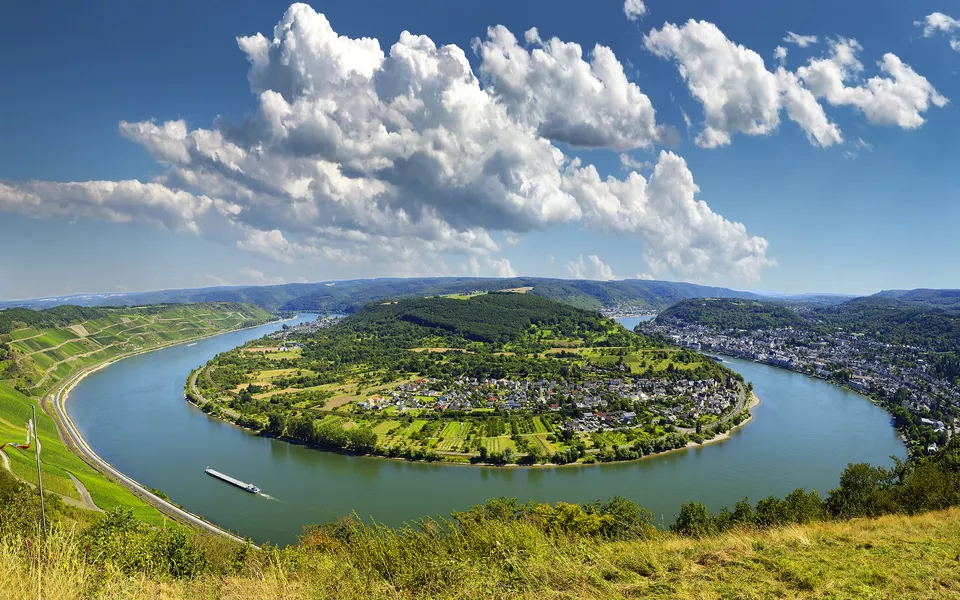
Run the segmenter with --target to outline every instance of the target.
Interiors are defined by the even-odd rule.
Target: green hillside
[[[885,290],[874,295],[874,297],[885,298],[893,298],[904,304],[933,307],[948,308],[960,308],[960,290],[950,289],[926,289],[922,288],[911,290]]]
[[[900,345],[919,345],[943,352],[960,352],[960,307],[953,307],[903,301],[884,296],[871,296],[851,300],[840,305],[818,309],[813,316],[813,321],[818,324],[833,327],[838,327],[851,331],[866,333],[881,342]]]
[[[275,317],[257,306],[234,303],[189,305],[166,305],[124,308],[92,308],[62,306],[40,311],[19,308],[0,311],[0,381],[7,381],[28,395],[40,396],[80,369],[107,361],[127,353],[145,350],[176,342],[263,323]]]
[[[41,463],[44,489],[60,496],[73,505],[82,506],[81,496],[70,478],[71,474],[81,482],[90,494],[97,507],[106,510],[119,507],[132,510],[138,518],[153,524],[161,524],[164,519],[160,513],[137,498],[123,487],[106,478],[74,454],[60,440],[56,426],[52,419],[37,407],[38,431],[42,441]],[[9,442],[24,443],[26,423],[31,417],[35,401],[13,389],[8,384],[0,382],[0,443]],[[6,454],[12,473],[19,479],[35,486],[38,482],[34,447],[25,451],[9,445],[1,451]]]
[[[658,315],[658,321],[679,321],[689,323],[695,323],[718,329],[744,329],[748,330],[804,326],[808,322],[792,310],[779,303],[733,299],[701,298],[680,301]]]
[[[740,329],[751,330],[792,327],[826,332],[839,330],[870,335],[876,341],[889,344],[922,346],[938,352],[949,353],[960,353],[960,308],[898,299],[891,295],[885,294],[852,299],[835,305],[809,304],[786,304],[776,301],[765,301],[730,299],[690,299],[679,302],[659,314],[657,318],[658,322],[672,322],[701,325],[722,330]]]
[[[727,289],[672,282],[635,280],[613,281],[609,282],[520,277],[503,279],[462,278],[407,279],[366,280],[325,284],[314,292],[286,302],[280,307],[285,310],[325,310],[331,312],[350,312],[370,302],[387,298],[440,295],[474,291],[494,291],[508,289],[530,288],[530,294],[589,310],[622,306],[629,306],[647,310],[659,310],[683,298],[708,296],[725,297],[757,297],[752,294]]]
[[[373,303],[359,310],[344,321],[342,326],[356,331],[387,328],[390,333],[401,323],[409,323],[432,331],[420,332],[425,336],[445,333],[469,341],[504,343],[515,341],[528,332],[531,326],[552,327],[564,335],[574,335],[581,331],[593,331],[599,334],[613,331],[609,322],[598,315],[563,304],[527,294],[505,293],[489,293],[465,299],[443,298],[415,298],[386,303]]]

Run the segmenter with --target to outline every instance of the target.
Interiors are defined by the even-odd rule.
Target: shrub
[[[713,518],[708,510],[702,503],[696,502],[691,502],[682,504],[680,512],[675,523],[671,529],[677,533],[684,535],[695,537],[702,537],[715,532],[715,526]]]
[[[874,467],[866,463],[849,464],[842,474],[839,487],[831,491],[827,501],[827,509],[832,516],[840,518],[871,517],[890,512],[897,512],[897,508],[888,491],[892,473],[880,467]]]

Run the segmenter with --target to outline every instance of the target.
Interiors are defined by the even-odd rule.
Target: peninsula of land
[[[752,390],[742,377],[713,359],[628,330],[604,316],[518,291],[372,302],[345,319],[328,318],[277,333],[220,355],[189,375],[185,396],[211,415],[257,431],[327,450],[417,460],[478,464],[586,464],[634,459],[716,439],[748,419]]]

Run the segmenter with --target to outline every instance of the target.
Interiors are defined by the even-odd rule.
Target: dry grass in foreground
[[[434,536],[428,530],[417,536],[360,536],[346,544],[318,532],[299,547],[252,553],[244,558],[240,575],[205,575],[195,579],[153,578],[149,573],[130,575],[83,560],[84,547],[69,529],[56,530],[45,542],[26,546],[22,541],[0,544],[0,587],[9,598],[291,598],[735,598],[960,598],[960,508],[912,517],[897,516],[796,526],[762,532],[738,531],[698,540],[663,533],[648,541],[610,542],[550,536],[522,522],[485,523],[482,531],[465,530],[462,536]]]

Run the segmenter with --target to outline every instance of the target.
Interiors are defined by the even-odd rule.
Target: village
[[[569,417],[564,427],[576,432],[590,432],[633,426],[642,420],[638,415],[647,415],[665,425],[694,428],[699,420],[711,422],[730,413],[740,400],[740,385],[731,382],[729,387],[714,380],[698,380],[666,381],[627,377],[585,382],[477,378],[462,376],[450,381],[426,377],[399,385],[388,393],[375,395],[355,404],[358,410],[407,412],[412,410],[459,411],[479,413],[498,411],[524,411],[528,413],[562,412]]]
[[[898,404],[919,417],[922,425],[931,429],[945,443],[959,429],[950,424],[960,412],[960,389],[951,381],[936,377],[928,363],[930,349],[915,346],[880,343],[863,334],[838,331],[826,335],[790,328],[781,329],[721,331],[697,324],[670,323],[666,324],[654,321],[640,325],[645,333],[664,335],[678,345],[697,351],[711,351],[764,363],[821,378],[836,381],[864,394],[887,400],[896,399]],[[932,443],[927,452],[937,451],[937,443]]]

